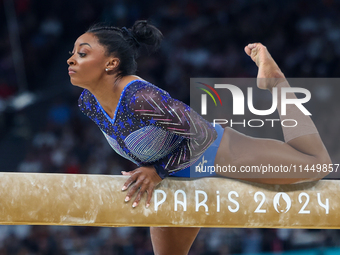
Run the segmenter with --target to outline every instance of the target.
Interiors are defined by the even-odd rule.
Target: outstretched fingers
[[[154,190],[155,189],[157,185],[151,185],[148,187],[147,194],[146,207],[148,208],[150,205],[152,197]]]
[[[126,172],[122,171],[122,174],[125,175],[130,175],[130,177],[124,184],[122,188],[122,192],[123,191],[127,190],[132,183],[135,182],[138,176],[135,173],[134,175],[134,171],[128,172]]]
[[[126,187],[128,187],[134,182],[135,182],[131,187],[128,192],[126,196],[125,201],[126,202],[130,201],[131,198],[137,191],[142,185],[143,181],[143,179],[141,179],[139,175],[137,177],[137,174],[133,174],[128,180],[127,182],[128,186]]]
[[[139,192],[138,192],[136,197],[133,203],[132,207],[136,207],[139,203],[141,199],[141,198],[145,191],[147,191],[148,185],[146,184],[142,184],[140,187]]]
[[[130,176],[122,188],[122,191],[129,189],[125,199],[125,203],[131,200],[132,196],[137,193],[136,197],[133,203],[132,207],[136,207],[139,203],[142,197],[145,192],[147,193],[146,207],[149,207],[154,189],[162,180],[157,173],[154,167],[150,166],[145,167],[141,167],[135,170],[130,172],[126,172],[122,171],[122,174],[126,176]]]
[[[127,195],[128,200],[125,200],[126,202],[129,201],[132,196],[138,191],[137,195],[132,205],[132,207],[137,207],[142,197],[145,192],[147,193],[146,207],[148,208],[150,205],[153,192],[156,186],[147,179],[145,177],[145,179],[138,181],[132,186]],[[139,192],[138,190],[139,188]]]

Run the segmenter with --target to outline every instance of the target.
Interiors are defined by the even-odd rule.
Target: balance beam
[[[57,174],[16,173],[0,173],[0,224],[13,225],[27,224],[32,225],[130,226],[224,227],[251,228],[322,228],[327,229],[340,228],[340,182],[329,180],[293,185],[261,185],[222,178],[204,178],[195,180],[172,178],[164,179],[154,192],[150,208],[145,208],[145,195],[137,208],[132,208],[133,199],[129,202],[124,202],[126,192],[122,192],[121,188],[128,177],[124,176]]]

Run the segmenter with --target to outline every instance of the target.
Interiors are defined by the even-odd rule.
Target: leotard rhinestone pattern
[[[148,82],[140,80],[134,80],[125,86],[121,94],[113,119],[109,117],[93,94],[89,91],[85,89],[82,93],[78,101],[81,111],[94,121],[103,132],[111,147],[120,155],[130,160],[139,166],[153,165],[156,169],[159,175],[163,178],[170,174],[185,168],[193,164],[212,143],[217,138],[217,134],[213,126],[193,110],[189,106],[178,100],[174,99],[165,91]]]

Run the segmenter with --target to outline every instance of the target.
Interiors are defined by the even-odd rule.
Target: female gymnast
[[[143,44],[157,48],[162,40],[162,33],[146,21],[136,21],[131,29],[95,25],[76,40],[71,56],[67,61],[71,83],[84,89],[79,99],[79,108],[97,124],[113,149],[119,154],[135,163],[139,167],[133,171],[121,173],[130,177],[123,186],[122,191],[129,189],[125,200],[127,202],[137,193],[132,206],[137,206],[143,194],[147,193],[146,207],[149,206],[153,191],[163,178],[170,176],[187,176],[189,166],[199,162],[202,155],[207,155],[215,164],[240,166],[265,164],[278,165],[286,163],[300,165],[323,163],[330,164],[330,158],[311,119],[295,109],[288,110],[285,118],[298,120],[298,126],[293,129],[283,127],[285,142],[274,140],[253,138],[237,132],[230,128],[214,127],[188,106],[172,97],[165,91],[135,75],[138,49]],[[155,254],[187,254],[200,228],[171,228],[151,227],[151,237]],[[273,87],[290,87],[284,75],[265,47],[260,42],[246,45],[245,51],[258,67],[258,78],[276,78],[274,82],[267,82],[271,79],[258,79],[258,88],[271,91]],[[304,178],[294,178],[288,175],[268,175],[264,178],[254,175],[250,178],[238,178],[250,181],[264,183],[287,184],[320,179],[324,176],[312,176]],[[225,177],[234,177],[229,173],[220,173]]]

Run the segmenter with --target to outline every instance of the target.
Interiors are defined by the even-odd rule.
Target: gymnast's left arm
[[[156,136],[162,136],[164,143],[155,146],[155,151],[150,155],[155,161],[145,163],[145,166],[140,167],[133,171],[129,172],[123,172],[123,175],[130,175],[122,190],[126,190],[131,184],[132,186],[127,195],[126,201],[129,201],[133,194],[140,188],[134,203],[134,207],[138,204],[144,192],[148,192],[147,207],[150,202],[154,188],[160,183],[162,179],[168,176],[170,172],[175,172],[185,168],[197,160],[200,156],[210,145],[217,138],[217,133],[211,124],[205,120],[188,106],[181,101],[171,98],[168,93],[154,86],[150,85],[138,90],[131,98],[130,109],[133,114],[135,119],[140,120],[141,127],[149,127],[144,139],[152,139],[149,141],[159,138]]]
[[[144,139],[149,139],[152,150],[148,145],[149,151],[153,150],[153,152],[149,152],[153,162],[149,161],[148,164],[152,164],[162,179],[166,177],[170,174],[183,169],[194,163],[202,154],[217,138],[217,133],[212,125],[186,104],[173,98],[166,92],[153,85],[149,85],[140,89],[133,95],[129,107],[135,118],[137,119],[147,127],[147,134]],[[157,141],[157,146],[152,140]]]

